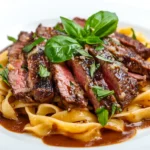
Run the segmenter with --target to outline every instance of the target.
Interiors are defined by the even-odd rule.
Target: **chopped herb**
[[[90,76],[93,77],[96,70],[95,61],[90,67]]]
[[[114,94],[114,91],[106,90],[105,91],[102,87],[98,86],[92,86],[92,89],[93,91],[97,97],[99,101],[103,98],[104,98],[113,94]]]
[[[112,108],[111,115],[114,115],[117,109],[117,107],[115,103],[113,103]]]
[[[146,43],[145,45],[147,48],[148,44],[148,43]]]
[[[28,45],[23,48],[23,51],[28,53],[29,52],[37,45],[43,42],[45,39],[41,37],[40,37],[32,43]]]
[[[92,57],[86,50],[78,49],[77,52],[81,54],[83,56],[88,57]]]
[[[100,51],[104,49],[104,46],[102,45],[98,46],[95,48],[95,50]]]
[[[96,64],[96,71],[100,66],[100,64]]]
[[[39,69],[38,73],[40,77],[46,77],[50,76],[50,73],[45,66],[41,65],[39,65]]]
[[[71,80],[70,82],[70,86],[74,86],[74,84]]]
[[[103,107],[99,108],[96,110],[96,112],[98,118],[98,122],[103,126],[105,126],[107,124],[108,120],[109,113],[108,110]]]
[[[4,70],[0,71],[0,75],[3,81],[8,85],[9,85],[8,78],[8,68],[4,68],[2,67],[4,66],[0,65],[0,68],[3,68],[3,69]]]
[[[132,38],[136,40],[137,39],[136,36],[135,32],[133,28],[131,28],[132,34]]]
[[[56,30],[60,32],[66,33],[61,23],[57,23],[54,28]]]
[[[7,36],[7,38],[10,42],[11,41],[15,43],[17,41],[14,37],[10,36]]]
[[[100,55],[96,56],[96,58],[97,58],[104,61],[112,63],[113,61],[103,57],[104,56],[98,56]]]
[[[34,32],[32,37],[35,39],[37,37],[36,32]]]

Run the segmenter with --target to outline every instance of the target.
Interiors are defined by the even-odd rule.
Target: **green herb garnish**
[[[88,57],[92,58],[90,57],[92,57],[86,50],[78,49],[77,52],[83,56]]]
[[[0,68],[4,70],[0,71],[0,75],[3,81],[8,85],[9,85],[8,78],[8,68],[4,68],[0,63]]]
[[[112,33],[116,30],[118,22],[118,18],[115,13],[113,13],[106,11],[100,11],[95,14],[91,16],[87,19],[86,24],[84,28],[79,25],[72,20],[66,19],[68,18],[61,17],[62,25],[63,25],[63,29],[68,36],[62,35],[60,37],[60,35],[53,37],[47,41],[45,48],[45,53],[49,60],[56,63],[63,62],[71,59],[77,52],[88,57],[91,55],[85,55],[86,52],[80,51],[84,46],[86,44],[91,44],[89,45],[96,44],[102,44],[103,42],[100,38],[104,37]],[[36,44],[31,44],[31,46],[29,46],[24,50],[27,51],[27,52],[31,50]],[[104,60],[106,61],[113,62],[101,56],[99,58]],[[56,24],[55,28],[59,28]]]
[[[90,76],[93,78],[95,71],[96,71],[96,67],[95,62],[90,66]]]
[[[96,56],[96,58],[97,58],[104,61],[112,63],[113,61],[102,56],[98,56],[100,55]]]
[[[50,76],[50,73],[45,66],[41,65],[39,65],[39,69],[38,73],[40,77],[46,77]]]
[[[11,36],[7,36],[7,38],[8,40],[13,42],[14,43],[17,41],[16,38],[15,38]]]
[[[39,38],[30,44],[25,46],[23,49],[23,51],[27,53],[31,51],[35,46],[43,42],[45,39],[41,37],[39,37]]]
[[[136,40],[137,39],[136,36],[135,32],[133,28],[131,28],[132,34],[132,38]]]
[[[98,118],[98,122],[103,126],[105,126],[107,124],[108,120],[109,113],[108,110],[103,107],[99,108],[96,110],[96,112]]]
[[[100,51],[104,49],[104,46],[102,45],[100,45],[96,47],[95,50]]]
[[[114,91],[106,90],[105,91],[102,87],[98,86],[92,86],[92,89],[93,91],[97,97],[100,102],[101,99],[114,94]]]

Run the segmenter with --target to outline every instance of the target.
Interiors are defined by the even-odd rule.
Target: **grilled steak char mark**
[[[134,51],[140,55],[142,57],[146,59],[146,58],[150,57],[150,48],[148,48],[142,44],[142,43],[137,40],[134,40],[134,39],[123,34],[121,34],[117,32],[114,34],[114,38],[115,36],[123,45],[127,46],[132,47]]]
[[[107,41],[107,45],[105,45],[108,50],[116,56],[114,57],[117,57],[119,61],[123,62],[127,68],[128,68],[130,72],[137,73],[142,75],[146,75],[148,79],[149,77],[150,79],[150,63],[145,61],[144,59],[133,50],[133,48],[129,47],[125,47],[125,46],[120,44],[116,44],[116,39],[114,38],[106,38],[105,41]]]
[[[26,92],[30,91],[30,88],[28,87],[27,80],[28,72],[22,67],[26,65],[26,61],[24,55],[22,51],[23,47],[32,41],[32,33],[30,34],[26,32],[21,32],[19,36],[17,37],[19,38],[18,41],[11,46],[9,47],[8,52],[9,65],[12,65],[11,70],[9,70],[8,78],[14,94],[17,97],[24,97]]]
[[[59,92],[61,97],[62,97],[62,102],[64,106],[68,109],[70,109],[74,107],[86,107],[87,105],[87,101],[84,97],[84,92],[80,87],[75,81],[72,74],[71,73],[67,67],[64,63],[60,63],[62,64],[52,64],[52,68],[53,68],[52,72],[55,83],[56,86]]]
[[[86,46],[86,47],[91,55],[93,55],[96,59],[101,65],[102,70],[104,78],[110,89],[115,91],[115,93],[118,103],[121,104],[122,108],[125,108],[133,99],[133,98],[137,96],[138,89],[138,85],[137,80],[129,76],[127,71],[123,65],[123,63],[121,67],[120,65],[121,64],[116,62],[112,63],[109,63],[102,60],[96,58],[97,55],[100,55],[110,60],[110,59],[114,61],[115,61],[111,53],[110,53],[105,49],[101,51],[97,51],[92,48],[91,48],[88,46]]]
[[[52,78],[51,73],[49,77],[41,77],[38,75],[39,69],[39,65],[42,65],[48,69],[49,72],[50,70],[50,64],[46,57],[45,56],[42,48],[40,47],[42,46],[37,46],[32,52],[28,54],[28,60],[27,58],[28,64],[28,83],[31,90],[31,96],[33,96],[34,100],[40,102],[48,102],[53,99],[54,94],[52,81],[51,76]]]
[[[95,94],[92,89],[92,86],[96,85],[99,86],[103,87],[104,89],[108,89],[108,87],[102,76],[102,75],[98,70],[95,74],[94,80],[91,78],[89,72],[90,72],[90,68],[91,64],[95,62],[93,58],[83,58],[83,60],[81,55],[81,57],[76,56],[72,61],[71,59],[68,63],[71,67],[73,71],[73,73],[77,81],[81,86],[84,90],[86,94],[86,95],[94,107],[95,110],[101,106],[105,106],[106,108],[110,110],[112,105],[115,101],[115,98],[112,96],[106,97],[108,98],[103,99],[99,102],[96,95]]]

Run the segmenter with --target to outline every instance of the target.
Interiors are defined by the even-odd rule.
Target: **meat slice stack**
[[[138,90],[138,85],[137,80],[133,78],[128,75],[128,72],[123,64],[121,64],[115,60],[112,54],[106,49],[105,49],[101,51],[97,51],[92,48],[88,47],[87,48],[90,54],[93,55],[97,61],[98,62],[101,64],[102,71],[104,78],[110,89],[115,91],[115,95],[119,104],[121,104],[122,108],[125,108],[133,99],[137,94]],[[100,56],[108,60],[112,61],[112,63],[110,62],[108,62],[102,59],[97,59],[97,56]]]
[[[112,104],[116,102],[114,96],[110,96],[104,99],[99,102],[97,96],[92,89],[93,86],[99,86],[104,88],[105,89],[109,89],[105,81],[102,76],[101,72],[99,71],[100,67],[98,70],[95,74],[95,76],[93,79],[90,75],[90,66],[95,62],[93,58],[85,58],[82,56],[77,56],[72,60],[68,62],[68,63],[72,69],[72,70],[77,82],[79,83],[86,93],[86,95],[94,107],[95,110],[101,106],[104,106],[108,108],[109,109],[111,109]]]

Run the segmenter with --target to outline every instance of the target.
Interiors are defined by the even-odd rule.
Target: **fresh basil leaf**
[[[100,45],[96,47],[95,50],[100,51],[104,49],[104,46],[102,45]]]
[[[70,86],[74,86],[74,84],[71,80],[70,82]]]
[[[17,41],[14,37],[10,36],[7,36],[7,38],[10,42],[11,41],[15,43]]]
[[[92,86],[92,89],[96,96],[97,96],[99,102],[102,98],[104,98],[113,94],[114,94],[114,91],[106,90],[105,91],[102,87],[96,86]]]
[[[88,44],[98,44],[103,43],[102,39],[101,41],[100,38],[97,36],[89,36],[85,38],[84,37],[84,41]]]
[[[112,63],[113,61],[103,57],[104,56],[98,56],[100,55],[96,56],[96,58],[97,58],[104,61]]]
[[[118,18],[115,13],[110,12],[106,11],[99,11],[88,18],[85,25],[85,30],[89,33],[87,34],[92,35],[90,34],[98,36],[101,38],[106,36],[112,33],[116,30],[118,22]]]
[[[26,45],[23,49],[23,51],[28,53],[29,52],[37,45],[43,42],[45,39],[41,37],[40,37],[32,43],[28,45]]]
[[[48,40],[45,46],[45,50],[44,50],[46,55],[49,59],[51,62],[58,63],[66,61],[71,59],[77,51],[77,50],[82,48],[80,44],[74,39],[66,36],[58,35],[59,36],[55,36]]]
[[[111,113],[111,115],[114,115],[117,109],[116,103],[115,105],[113,102]]]
[[[96,70],[95,61],[90,67],[90,75],[93,79],[94,74]]]
[[[108,110],[102,107],[103,108],[97,108],[101,110],[96,110],[96,113],[98,118],[98,122],[103,126],[105,126],[107,124],[108,120],[109,114]]]
[[[9,82],[8,82],[8,68],[5,68],[0,72],[0,75],[2,79],[6,84],[9,85]],[[1,65],[2,66],[2,65]],[[2,68],[3,68],[3,67]]]
[[[89,58],[93,57],[85,50],[81,49],[77,49],[76,51],[83,56],[87,57],[91,57]]]
[[[40,77],[46,77],[50,76],[50,72],[48,71],[46,67],[40,64],[39,66],[39,70],[38,73]]]
[[[136,36],[135,32],[133,28],[131,28],[132,34],[132,38],[136,40],[137,39]]]
[[[69,36],[76,38],[81,38],[82,39],[86,34],[86,33],[82,27],[73,21],[63,17],[60,17],[65,31]]]
[[[54,28],[56,30],[63,33],[66,33],[64,29],[63,28],[62,24],[61,23],[57,23]]]
[[[96,64],[96,71],[100,66],[100,64]]]

